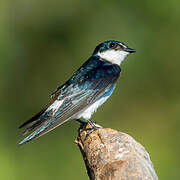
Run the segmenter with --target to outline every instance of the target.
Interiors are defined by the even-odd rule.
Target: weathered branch
[[[109,128],[104,128],[100,127],[99,129],[92,131],[92,128],[90,124],[79,127],[79,133],[76,142],[79,147],[83,157],[87,170],[90,180],[150,180],[159,180],[154,169],[151,161],[149,156],[144,147],[137,142],[129,135]]]

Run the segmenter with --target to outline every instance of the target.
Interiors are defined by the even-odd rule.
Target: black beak
[[[123,50],[130,53],[135,53],[137,51],[135,49],[129,48],[128,47]]]

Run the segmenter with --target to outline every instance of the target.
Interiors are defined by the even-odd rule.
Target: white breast
[[[101,106],[109,97],[110,96],[106,96],[101,98],[85,110],[82,112],[78,113],[78,118],[77,116],[78,119],[82,117],[83,118],[87,120],[89,120],[90,119],[92,114],[95,112],[96,112],[97,108]]]
[[[116,84],[117,83],[115,83],[112,88],[108,90],[96,101],[90,106],[86,109],[83,110],[78,113],[76,118],[78,118],[78,119],[82,117],[83,118],[87,120],[88,120],[92,117],[91,116],[97,109],[99,107],[110,97],[115,88]]]

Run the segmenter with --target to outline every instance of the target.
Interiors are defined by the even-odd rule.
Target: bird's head
[[[108,61],[113,64],[118,64],[119,66],[124,59],[125,59],[128,54],[136,52],[135,50],[128,47],[128,46],[121,42],[113,40],[109,40],[111,41],[106,41],[98,45],[95,49],[93,53],[94,56],[98,56],[103,60]]]

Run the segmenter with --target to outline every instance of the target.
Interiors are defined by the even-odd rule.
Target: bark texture
[[[133,139],[132,137],[127,134],[108,128],[104,128],[100,127],[100,128],[96,130],[92,130],[91,124],[87,124],[80,127],[79,130],[78,138],[76,139],[76,143],[79,147],[83,157],[87,170],[90,180],[159,180],[154,169],[148,153],[146,151],[144,147]]]

